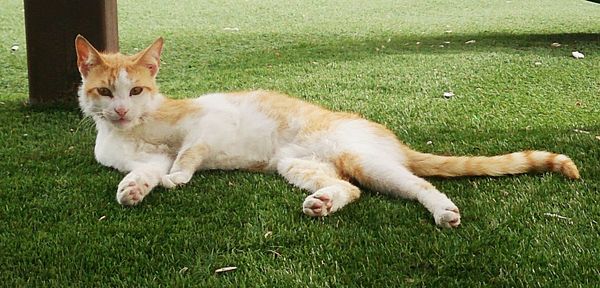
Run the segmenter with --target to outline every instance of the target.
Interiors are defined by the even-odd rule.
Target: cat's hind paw
[[[434,213],[434,218],[437,225],[444,228],[457,228],[460,224],[460,213],[458,208],[454,206],[455,207],[450,207],[442,209],[438,212]]]
[[[150,190],[149,184],[143,181],[138,175],[133,176],[129,175],[123,179],[118,186],[116,198],[119,204],[124,205],[130,206],[135,205],[142,201],[145,196],[147,195]]]
[[[192,174],[185,172],[180,171],[178,172],[174,172],[170,174],[164,175],[161,180],[162,180],[161,183],[163,187],[168,188],[173,188],[179,185],[185,184],[189,182],[192,178]]]
[[[333,206],[332,197],[326,193],[319,193],[319,191],[315,193],[308,196],[305,200],[303,204],[303,210],[304,214],[314,217],[321,217],[326,216],[332,212],[331,209]]]

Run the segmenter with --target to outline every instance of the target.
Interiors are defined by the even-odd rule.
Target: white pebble
[[[583,59],[585,57],[583,53],[577,51],[573,51],[572,54],[573,57],[577,59]]]
[[[19,50],[20,47],[18,45],[14,45],[10,47],[11,51],[15,52],[15,51]]]
[[[444,91],[443,96],[448,99],[451,98],[455,95],[453,92],[445,92]]]

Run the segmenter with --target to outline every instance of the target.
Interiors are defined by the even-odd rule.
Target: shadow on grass
[[[235,69],[259,68],[266,65],[337,61],[348,61],[384,55],[443,54],[480,53],[501,52],[519,54],[536,54],[555,57],[570,57],[570,52],[576,50],[584,52],[600,49],[600,33],[519,34],[501,33],[451,34],[422,37],[390,33],[386,35],[380,35],[369,37],[355,37],[344,35],[322,35],[318,34],[296,35],[282,35],[276,34],[254,35],[235,34],[206,38],[202,35],[178,35],[167,40],[166,47],[167,52],[171,42],[174,47],[184,44],[185,54],[182,60],[186,61],[195,55],[200,58],[208,56],[207,48],[211,55],[216,53],[217,57],[205,59],[207,67],[220,69],[224,68]],[[552,47],[551,43],[560,43],[561,47]],[[474,43],[466,43],[475,39]],[[176,63],[179,59],[173,59]]]

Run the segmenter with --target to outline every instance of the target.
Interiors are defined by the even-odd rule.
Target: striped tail
[[[579,179],[580,177],[578,169],[572,160],[565,155],[542,151],[526,151],[488,157],[482,156],[477,156],[473,157],[463,156],[456,157],[452,156],[439,156],[410,150],[406,151],[408,167],[414,173],[419,176],[436,176],[447,177],[470,176],[497,176],[511,174],[517,174],[535,171],[552,171],[561,173],[571,179]]]

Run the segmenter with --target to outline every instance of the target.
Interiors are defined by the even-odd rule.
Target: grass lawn
[[[360,200],[326,219],[313,219],[303,215],[300,206],[306,194],[275,175],[214,171],[198,173],[188,185],[172,190],[157,189],[136,208],[121,208],[113,198],[122,175],[95,162],[93,152],[95,129],[75,110],[32,109],[23,104],[27,98],[26,48],[21,0],[2,0],[0,10],[0,286],[72,286],[327,287],[361,286],[366,287],[471,287],[475,286],[584,287],[600,285],[600,80],[600,5],[581,0],[497,1],[472,0],[468,1],[213,1],[119,0],[119,23],[121,51],[134,53],[162,35],[166,41],[159,81],[164,94],[180,99],[209,92],[262,88],[282,91],[336,110],[353,111],[390,127],[407,145],[420,150],[444,154],[490,155],[528,149],[549,150],[569,155],[579,166],[583,180],[573,181],[552,173],[495,178],[430,179],[461,208],[463,226],[454,230],[438,229],[429,213],[420,204],[367,192]],[[217,275],[216,268],[237,266],[237,270]],[[587,55],[578,61],[569,55],[576,50]],[[441,96],[450,90],[456,95],[449,100]],[[21,49],[11,52],[11,45],[18,44]]]

